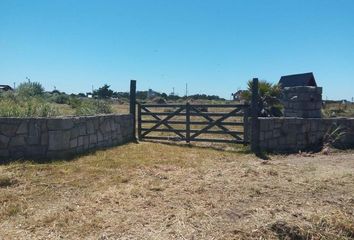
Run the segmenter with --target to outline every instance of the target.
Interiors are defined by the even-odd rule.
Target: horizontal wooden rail
[[[206,134],[239,134],[243,135],[244,133],[245,132],[237,131],[232,131],[214,130],[208,130],[201,133]],[[185,129],[154,129],[154,130],[150,132],[175,132],[184,133],[188,131]],[[194,130],[190,130],[190,133],[196,133],[202,131],[200,130],[196,130],[192,129]],[[140,130],[145,131],[151,130],[148,128],[143,128]]]
[[[242,122],[221,122],[220,125],[237,126],[242,126],[245,124]],[[209,125],[210,123],[210,121],[190,121],[190,124],[193,125]],[[184,121],[168,121],[165,123],[170,124],[179,124],[184,125],[187,123]],[[156,120],[141,120],[141,123],[149,123],[154,124],[160,122]]]
[[[190,104],[191,107],[204,108],[202,107],[215,108],[246,108],[250,106],[246,104]],[[158,107],[164,108],[179,107],[183,107],[186,105],[184,104],[139,104],[143,107],[149,107],[160,108]]]
[[[221,139],[214,139],[200,138],[196,138],[194,139],[190,139],[190,141],[203,142],[209,142],[226,143],[233,143],[244,144],[244,141],[240,140]],[[150,136],[144,136],[143,140],[144,139],[157,140],[170,140],[179,141],[183,141],[186,140],[181,138],[175,137],[168,137]]]
[[[243,144],[244,142],[243,140],[229,139],[215,139],[199,138],[192,138],[194,139],[190,139],[190,141],[203,142],[209,142],[226,143],[236,143]]]
[[[142,112],[141,115],[148,116],[152,115],[169,116],[186,116],[186,113],[184,112],[177,113],[173,112]],[[229,115],[229,117],[242,117],[245,115],[242,113],[236,113],[230,114],[226,112],[212,112],[214,113],[207,112],[203,112],[205,115],[210,116],[222,116]],[[199,116],[203,117],[198,113],[190,113],[190,116]]]
[[[185,138],[181,138],[176,136],[172,137],[168,137],[154,136],[144,136],[143,139],[159,140],[170,140],[179,141],[183,141],[187,140]]]

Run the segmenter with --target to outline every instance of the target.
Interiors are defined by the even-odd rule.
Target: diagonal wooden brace
[[[242,138],[235,134],[229,132],[229,129],[221,125],[222,121],[232,116],[232,114],[233,114],[239,111],[241,109],[237,108],[235,109],[229,113],[223,116],[216,120],[215,120],[203,113],[197,109],[193,107],[192,106],[193,110],[206,119],[210,122],[210,124],[191,136],[190,139],[194,138],[198,136],[209,129],[215,126],[219,127],[221,129],[226,133],[224,134],[228,134],[232,136],[238,140],[242,140]]]
[[[142,133],[142,136],[145,136],[151,132],[159,127],[159,126],[164,125],[168,128],[174,131],[177,135],[181,137],[183,139],[185,139],[185,136],[177,131],[173,128],[167,123],[167,121],[179,113],[183,111],[185,107],[183,106],[182,106],[170,115],[163,119],[159,118],[156,114],[150,112],[146,107],[142,106],[142,110],[143,109],[147,112],[149,112],[151,116],[152,116],[157,120],[159,120],[159,122],[153,126],[153,127],[146,131],[147,132]]]

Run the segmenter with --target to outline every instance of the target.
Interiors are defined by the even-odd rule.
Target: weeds
[[[333,124],[328,130],[324,137],[324,145],[327,146],[331,146],[336,148],[343,149],[349,148],[354,146],[354,137],[353,133],[352,135],[353,129],[340,125]]]
[[[21,212],[21,208],[20,205],[16,204],[11,204],[10,205],[9,204],[5,210],[4,216],[5,215],[9,217],[16,215]]]
[[[336,117],[354,117],[354,104],[352,103],[327,103],[322,110],[322,113],[324,117],[331,117],[329,118]]]
[[[284,221],[279,221],[271,225],[271,230],[275,232],[278,235],[279,239],[289,239],[304,240],[311,239],[308,232],[298,226],[291,225]]]
[[[2,177],[0,177],[0,188],[5,188],[11,186],[17,182],[9,177],[5,176]]]
[[[60,114],[57,108],[40,98],[38,97],[31,97],[25,98],[13,96],[8,97],[0,97],[0,116],[5,117],[45,117],[56,116]]]
[[[301,240],[314,239],[354,239],[354,224],[353,220],[342,212],[336,212],[331,216],[321,216],[323,217],[316,216],[312,217],[309,219],[309,224],[296,224],[284,221],[278,221],[270,225],[270,229],[277,234],[279,239],[297,239]]]
[[[30,96],[32,95],[24,96],[23,94],[11,93],[0,93],[0,117],[48,117],[64,115],[64,109],[60,108],[55,104],[66,104],[73,109],[75,115],[84,115],[107,114],[113,112],[112,108],[109,102],[90,99],[82,99],[61,94],[57,94],[41,96]]]
[[[104,114],[108,114],[113,112],[111,105],[108,102],[100,100],[85,100],[71,99],[70,104],[75,110],[76,115],[85,115]]]

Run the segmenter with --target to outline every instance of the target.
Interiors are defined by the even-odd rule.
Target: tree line
[[[149,98],[156,98],[154,97],[162,98],[166,100],[173,100],[186,99],[211,100],[225,100],[224,98],[220,98],[220,97],[216,95],[196,94],[188,96],[180,96],[173,94],[160,93],[160,92],[153,91],[153,96],[149,96],[149,91],[137,91],[136,94],[136,98],[139,99],[144,100]],[[122,99],[120,98],[128,99],[129,97],[129,92],[117,92],[110,89],[110,85],[104,84],[104,85],[96,90],[93,91],[92,96],[92,97],[100,99],[108,99],[115,98]]]

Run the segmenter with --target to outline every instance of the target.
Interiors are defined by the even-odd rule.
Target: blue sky
[[[47,90],[57,89],[68,92],[87,92],[108,82],[115,91],[128,91],[130,79],[138,79],[138,90],[152,89],[169,93],[174,86],[176,93],[183,94],[187,82],[190,94],[199,93],[216,94],[226,98],[230,98],[230,93],[246,86],[246,81],[254,76],[276,83],[282,75],[313,71],[319,85],[324,86],[324,98],[337,99],[351,99],[354,95],[353,87],[354,75],[354,0],[348,0],[160,0],[41,0],[0,0],[0,84],[10,84],[23,82],[27,76],[33,81],[41,82]]]

